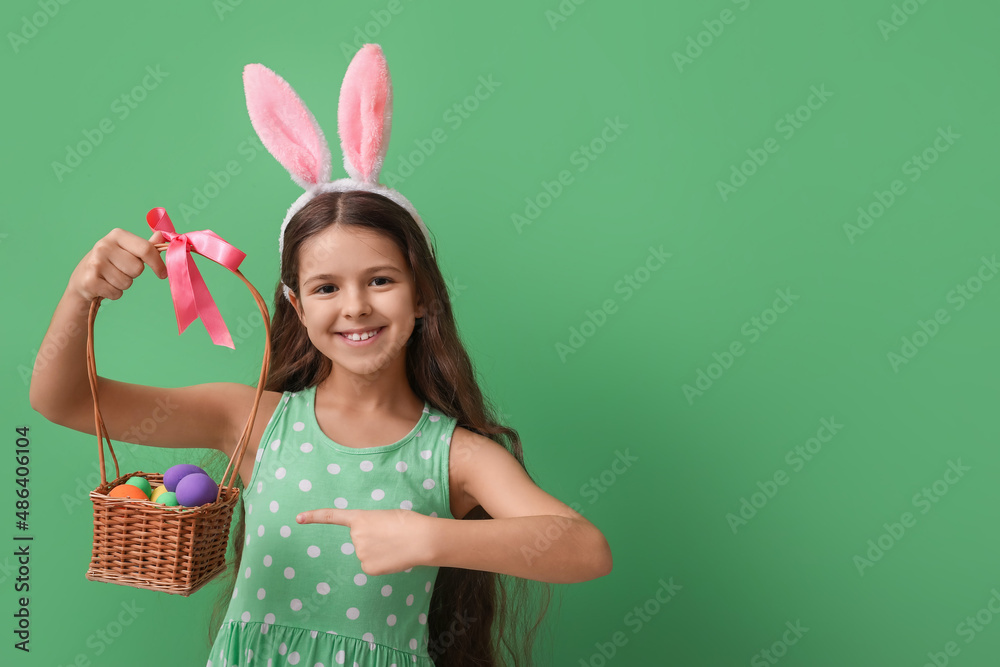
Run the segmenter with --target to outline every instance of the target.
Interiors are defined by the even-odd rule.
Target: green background
[[[32,653],[16,652],[10,632],[0,653],[5,664],[69,665],[80,655],[98,665],[203,664],[213,585],[187,599],[85,580],[91,537],[89,490],[97,485],[95,437],[49,424],[28,403],[28,375],[55,306],[77,261],[114,226],[148,237],[144,214],[153,206],[166,206],[180,232],[209,228],[247,253],[242,271],[270,302],[277,269],[276,236],[284,211],[301,191],[269,154],[246,150],[253,138],[240,77],[244,64],[261,61],[287,79],[317,116],[334,150],[334,178],[344,177],[335,130],[338,90],[350,57],[363,41],[381,43],[391,68],[395,97],[392,138],[383,178],[406,160],[421,162],[399,185],[431,229],[464,339],[487,391],[522,435],[528,468],[543,489],[578,509],[608,537],[615,560],[612,574],[586,583],[554,586],[563,602],[546,620],[552,641],[542,665],[925,665],[993,666],[1000,648],[1000,585],[996,384],[1000,290],[992,262],[1000,246],[996,204],[997,4],[971,1],[802,3],[789,0],[694,3],[518,2],[497,4],[412,2],[52,3],[18,0],[2,4],[4,199],[0,260],[8,291],[3,344],[6,540],[14,537],[14,428],[31,427]],[[212,344],[200,321],[179,337],[167,286],[145,273],[120,301],[104,301],[97,324],[97,369],[107,378],[163,386],[257,379],[264,329],[251,323],[256,306],[241,281],[202,257],[197,262],[237,342],[235,351]],[[203,457],[207,452],[119,445],[123,469],[149,469]],[[53,168],[107,117],[115,126],[69,174]],[[148,65],[166,74],[124,118],[116,100],[141,85]],[[14,557],[0,557],[6,628],[16,607]],[[94,638],[117,620],[123,604],[143,610],[110,644]],[[241,170],[197,210],[198,196],[232,160]],[[480,76],[500,84],[476,101]],[[464,101],[470,110],[459,125],[448,110]],[[856,228],[860,207],[882,214]],[[620,134],[600,136],[608,120],[620,120]],[[422,150],[437,127],[447,140]],[[662,264],[649,260],[651,247],[670,254]],[[535,217],[519,228],[512,215]]]

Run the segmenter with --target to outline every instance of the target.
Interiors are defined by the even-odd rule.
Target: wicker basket
[[[92,555],[86,578],[92,581],[105,582],[187,596],[196,591],[225,569],[225,558],[233,512],[240,492],[233,484],[247,447],[268,371],[270,355],[270,325],[268,310],[262,297],[240,271],[234,270],[252,292],[260,309],[265,327],[265,346],[262,368],[252,409],[240,440],[219,485],[216,501],[196,507],[168,507],[151,501],[109,497],[107,493],[115,486],[133,476],[145,477],[152,487],[162,484],[163,474],[137,471],[122,476],[100,411],[94,349],[94,320],[102,297],[92,300],[89,315],[87,352],[89,377],[94,402],[96,431],[99,445],[101,484],[89,494],[94,506],[94,529]],[[104,439],[114,461],[116,478],[108,482],[105,472]],[[164,251],[169,244],[161,242],[154,247]]]

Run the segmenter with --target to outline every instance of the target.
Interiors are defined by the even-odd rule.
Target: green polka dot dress
[[[418,565],[403,572],[374,576],[363,573],[346,525],[296,524],[295,517],[300,511],[328,507],[359,509],[407,509],[426,515],[451,519],[448,470],[450,440],[457,422],[425,403],[420,419],[403,439],[383,447],[353,448],[338,444],[322,433],[315,416],[315,386],[296,393],[285,392],[269,423],[257,452],[253,476],[243,494],[247,535],[230,606],[208,658],[207,667],[284,667],[291,664],[306,667],[433,667],[432,654],[443,649],[428,640],[427,614],[438,568]]]

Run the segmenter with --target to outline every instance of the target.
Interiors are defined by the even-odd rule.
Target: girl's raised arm
[[[165,264],[154,244],[164,242],[158,231],[148,240],[117,227],[98,242],[77,266],[55,311],[36,358],[29,393],[31,407],[51,422],[96,436],[93,403],[87,371],[86,348],[89,310],[92,300],[97,296],[113,300],[120,298],[147,264],[161,279],[167,276]],[[104,422],[111,439],[137,444],[165,447],[195,447],[228,450],[237,439],[245,421],[246,386],[233,383],[213,383],[177,388],[161,388],[118,382],[98,376],[98,389]],[[149,418],[156,424],[156,429],[140,428]]]

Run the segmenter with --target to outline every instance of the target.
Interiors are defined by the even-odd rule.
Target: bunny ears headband
[[[421,229],[433,253],[429,232],[412,204],[400,192],[378,183],[390,137],[392,114],[392,89],[390,75],[382,49],[378,44],[365,44],[354,57],[348,67],[341,87],[338,110],[338,126],[344,166],[350,177],[331,181],[331,152],[322,131],[313,115],[286,81],[262,64],[247,64],[243,73],[248,112],[254,129],[266,148],[289,172],[293,181],[306,190],[287,210],[279,235],[279,257],[282,252],[284,235],[289,220],[312,198],[323,192],[360,190],[382,194],[407,210]],[[289,287],[284,284],[283,291],[288,300]]]

